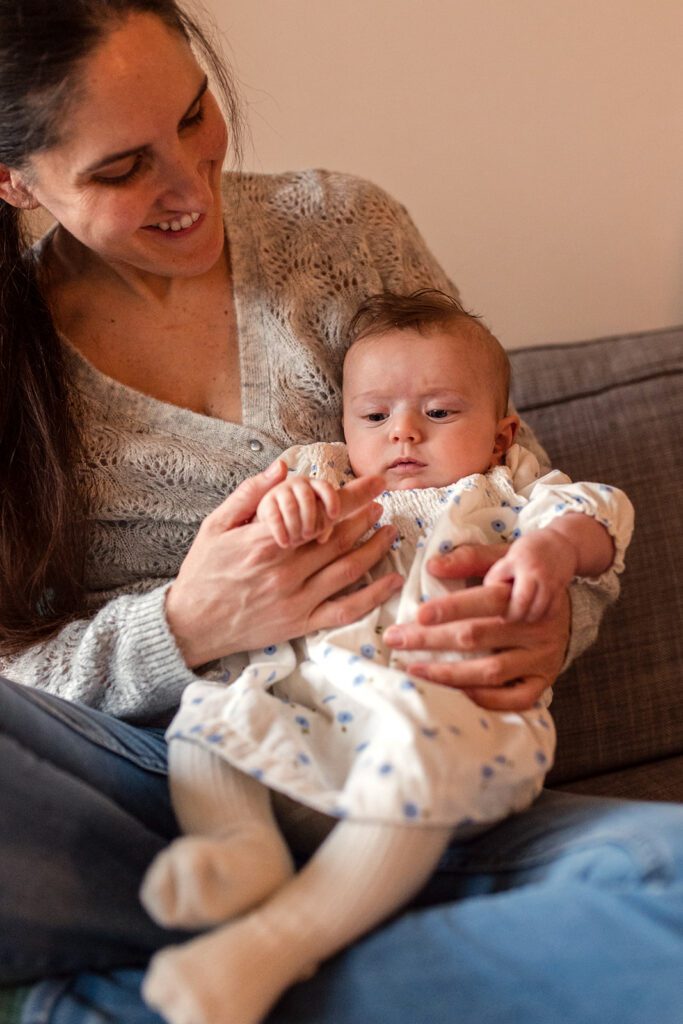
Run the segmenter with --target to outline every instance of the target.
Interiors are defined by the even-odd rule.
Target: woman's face
[[[214,97],[208,90],[205,76],[184,39],[152,15],[132,15],[121,28],[114,30],[85,63],[79,94],[66,116],[61,143],[31,158],[27,183],[31,193],[72,237],[121,272],[133,270],[165,277],[191,277],[209,270],[220,257],[224,244],[220,184],[221,170],[227,147],[227,128]]]

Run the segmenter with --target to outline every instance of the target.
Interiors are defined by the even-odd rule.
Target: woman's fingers
[[[338,492],[340,505],[339,519],[344,519],[354,514],[380,494],[386,485],[382,476],[365,476],[352,480]]]
[[[550,684],[546,677],[532,676],[501,688],[472,688],[467,690],[468,696],[477,704],[483,708],[493,711],[526,711],[533,707],[540,699]]]
[[[243,481],[222,503],[207,516],[202,525],[206,529],[229,530],[250,520],[256,512],[259,502],[271,488],[283,480],[287,473],[286,465],[282,459],[278,459],[264,471]]]
[[[311,617],[311,629],[332,628],[346,625],[357,620],[391,597],[403,584],[403,579],[396,574],[390,574],[345,596],[332,598],[325,601],[316,609]]]
[[[430,573],[438,578],[457,579],[477,578],[482,580],[487,572],[497,561],[505,556],[509,549],[505,544],[465,544],[459,546],[449,553],[429,560],[427,567]]]
[[[394,526],[385,526],[378,530],[362,545],[348,550],[346,545],[335,554],[333,561],[328,557],[327,562],[308,583],[320,594],[320,601],[333,597],[362,580],[367,572],[386,554],[396,536],[396,532]],[[333,537],[326,546],[317,546],[321,552],[326,548],[336,548],[339,543],[338,537]],[[402,582],[401,577],[394,573],[389,575]]]

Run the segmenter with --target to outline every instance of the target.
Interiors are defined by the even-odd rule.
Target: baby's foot
[[[259,920],[258,913],[179,946],[168,947],[153,958],[143,983],[142,993],[147,1004],[157,1010],[172,1024],[258,1024],[289,986],[312,975],[317,966],[305,951],[286,941],[277,943],[272,931]]]
[[[176,840],[154,859],[143,880],[140,895],[143,905],[153,919],[163,926],[197,928],[225,922],[260,903],[293,875],[293,865],[288,849],[276,829],[257,823],[249,823],[230,835],[215,837],[188,835]]]

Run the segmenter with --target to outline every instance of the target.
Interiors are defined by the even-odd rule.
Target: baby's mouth
[[[409,457],[400,457],[390,464],[389,469],[399,470],[407,470],[419,468],[424,468],[426,464],[416,459]]]

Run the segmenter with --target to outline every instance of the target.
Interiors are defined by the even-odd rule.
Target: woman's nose
[[[204,208],[210,196],[210,192],[206,176],[202,173],[201,164],[191,152],[185,151],[181,148],[168,163],[164,177],[165,192],[164,203],[170,207],[176,206],[186,209]]]

